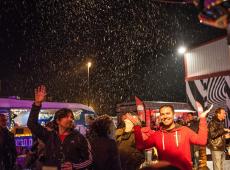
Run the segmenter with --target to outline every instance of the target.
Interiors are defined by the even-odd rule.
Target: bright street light
[[[92,63],[90,62],[88,62],[87,65],[88,69],[91,67]]]
[[[183,46],[182,46],[178,48],[178,53],[182,55],[187,51],[187,48]]]

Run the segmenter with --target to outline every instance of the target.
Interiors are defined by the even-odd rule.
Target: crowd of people
[[[199,148],[206,145],[210,148],[212,156],[214,170],[223,170],[224,152],[226,145],[226,139],[230,137],[230,130],[224,126],[224,122],[226,115],[224,108],[218,108],[211,122],[207,125],[206,118],[212,107],[204,111],[199,105],[199,118],[195,119],[193,115],[189,113],[186,120],[183,124],[177,123],[174,118],[175,116],[173,105],[164,105],[159,108],[160,118],[161,121],[160,126],[157,130],[153,130],[147,127],[143,127],[137,115],[130,113],[123,113],[120,118],[120,124],[116,127],[111,117],[107,115],[98,116],[90,122],[89,128],[85,136],[76,130],[74,124],[74,116],[72,110],[65,108],[58,110],[55,114],[53,120],[44,126],[38,124],[38,117],[42,104],[46,97],[46,90],[45,86],[39,86],[35,91],[35,99],[30,112],[27,124],[34,137],[34,142],[33,146],[27,155],[27,159],[23,168],[35,170],[43,169],[70,170],[78,169],[91,170],[110,170],[165,169],[190,170],[199,168]],[[6,127],[6,116],[0,113],[0,166],[2,170],[10,170],[19,169],[15,163],[17,154],[13,135]],[[151,163],[145,163],[150,160],[156,160]]]

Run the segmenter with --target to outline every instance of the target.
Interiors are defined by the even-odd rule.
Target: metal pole
[[[89,85],[90,85],[89,82],[89,70],[90,66],[88,64],[88,85],[87,94],[88,106],[90,105],[89,96],[89,88],[90,90]]]

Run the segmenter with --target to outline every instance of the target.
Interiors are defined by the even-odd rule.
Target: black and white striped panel
[[[189,104],[190,103],[194,110],[196,110],[196,103],[194,102],[198,101],[203,107],[204,105],[204,101],[205,91],[202,91],[202,87],[200,87],[198,88],[195,82],[196,81],[186,81],[186,92],[188,100]]]
[[[209,79],[209,83],[206,85],[208,86],[207,91],[208,93],[207,98],[207,102],[210,103],[224,103],[222,102],[226,103],[226,84],[227,86],[225,79],[225,77],[219,76],[221,77],[217,77],[211,78]]]
[[[229,121],[230,119],[230,76],[225,76],[226,86],[225,91],[226,89],[226,102],[228,115]]]
[[[206,109],[209,105],[214,104],[214,106],[211,112],[208,117],[208,119],[211,119],[213,115],[216,108],[221,107],[225,108],[229,114],[230,116],[230,76],[220,76],[218,77],[214,77],[206,79],[201,80],[187,81],[186,82],[186,90],[187,96],[191,105],[192,105],[194,109],[196,109],[195,105],[195,101],[199,101]]]

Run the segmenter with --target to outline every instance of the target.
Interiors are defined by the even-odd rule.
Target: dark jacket
[[[124,132],[124,129],[117,129],[116,134],[116,139],[118,146],[119,153],[121,162],[122,170],[134,170],[139,169],[141,164],[145,161],[144,152],[142,151],[140,151],[136,148],[134,134],[133,132]]]
[[[208,142],[208,147],[212,150],[220,151],[224,151],[226,143],[224,135],[228,132],[225,132],[224,129],[224,122],[219,120],[215,115],[212,120],[210,122],[208,126],[209,131]]]
[[[93,163],[93,169],[96,170],[121,170],[120,158],[118,152],[117,146],[115,141],[112,139],[104,137],[96,137],[92,139],[90,139],[91,147],[92,145]]]
[[[16,157],[17,156],[15,142],[13,133],[12,133],[6,128],[1,128],[0,126],[0,169],[3,170],[13,170],[15,165]]]
[[[35,135],[45,143],[45,156],[44,165],[49,166],[54,166],[59,168],[60,169],[62,163],[67,162],[71,162],[73,166],[74,169],[86,169],[91,165],[92,161],[92,157],[90,149],[90,146],[84,136],[79,133],[78,131],[74,130],[65,138],[63,142],[62,143],[56,131],[49,131],[38,123],[38,115],[41,107],[40,107],[33,105],[31,110],[27,124],[33,134]]]

